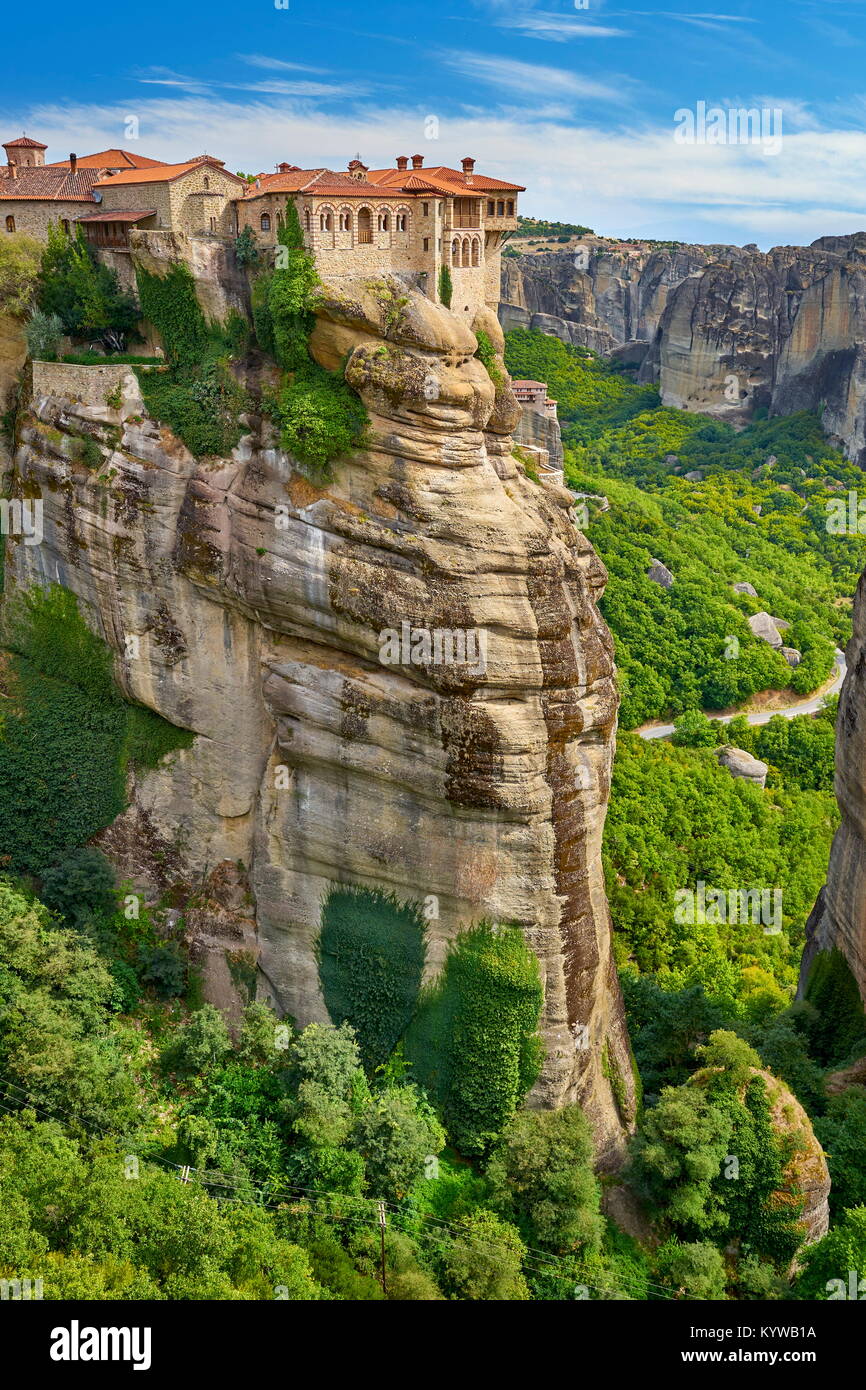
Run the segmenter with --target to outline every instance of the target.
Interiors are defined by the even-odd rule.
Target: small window
[[[306,232],[310,232],[311,228],[311,218],[310,209],[306,208],[304,212],[304,224]]]
[[[497,213],[496,215],[501,217],[505,215],[505,205],[503,200],[499,200],[497,203]]]
[[[271,222],[270,215],[266,213],[262,213],[260,220],[260,227],[262,231],[269,232],[271,228]]]
[[[65,234],[69,235],[70,229],[70,224],[68,219],[61,219],[61,225],[62,229]]]
[[[212,216],[210,219],[210,230],[212,233],[216,231],[216,219]]]
[[[15,233],[15,221],[14,216],[6,216],[5,223],[7,233]]]
[[[205,191],[209,190],[210,184],[209,177],[205,175],[203,182]]]
[[[514,215],[514,211],[515,205],[513,200],[508,200],[507,206],[508,216],[510,217]]]
[[[430,237],[423,237],[423,249],[426,253],[430,248]]]
[[[396,230],[400,232],[406,232],[407,228],[407,213],[398,213],[396,216]]]
[[[429,203],[425,201],[422,205],[422,215],[426,217],[429,216]]]
[[[487,206],[487,210],[488,216],[495,216],[495,202],[492,200],[488,200]]]

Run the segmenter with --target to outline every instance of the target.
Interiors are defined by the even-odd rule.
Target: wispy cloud
[[[544,65],[538,65],[502,56],[485,56],[473,51],[459,51],[449,50],[442,55],[445,64],[462,75],[497,86],[502,92],[560,97],[567,96],[610,101],[621,100],[622,92],[616,88],[563,69]]]
[[[506,12],[498,14],[492,22],[498,27],[517,31],[531,37],[556,42],[565,42],[582,39],[600,39],[627,36],[628,30],[595,24],[570,16],[535,10],[522,10],[516,13]]]
[[[265,55],[255,54],[235,54],[236,59],[251,66],[268,70],[279,71],[298,71],[320,74],[328,70],[303,64],[291,62]]]

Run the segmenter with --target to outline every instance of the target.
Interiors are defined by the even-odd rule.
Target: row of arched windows
[[[480,240],[477,236],[472,238],[466,237],[455,237],[452,242],[451,253],[451,263],[453,267],[479,267],[481,262],[481,249]]]
[[[336,229],[342,233],[351,233],[356,224],[358,244],[373,244],[373,212],[371,208],[362,205],[354,215],[351,208],[343,207],[336,214]],[[407,209],[399,209],[395,212],[381,207],[376,213],[376,228],[378,232],[387,234],[393,232],[407,235],[410,225],[410,216]],[[335,226],[335,214],[332,208],[323,207],[317,212],[319,239],[333,236]],[[260,216],[260,230],[268,234],[272,228],[271,213],[263,212]],[[313,215],[308,207],[304,212],[304,229],[307,234],[312,232]]]

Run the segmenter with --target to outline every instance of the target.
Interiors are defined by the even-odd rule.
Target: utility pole
[[[385,1239],[386,1219],[385,1202],[381,1199],[378,1203],[378,1212],[380,1231],[380,1249],[381,1279],[383,1292],[387,1297],[385,1254]]]

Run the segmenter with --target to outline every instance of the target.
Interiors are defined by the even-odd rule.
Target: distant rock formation
[[[664,404],[700,411],[738,423],[748,421],[759,406],[778,416],[804,409],[821,410],[825,427],[854,461],[866,464],[866,232],[819,239],[807,247],[777,247],[766,253],[732,246],[687,246],[665,249],[639,243],[627,246],[586,237],[587,257],[576,257],[573,249],[503,258],[500,315],[504,327],[536,327],[566,341],[621,356],[639,368],[642,381],[658,381]]]

